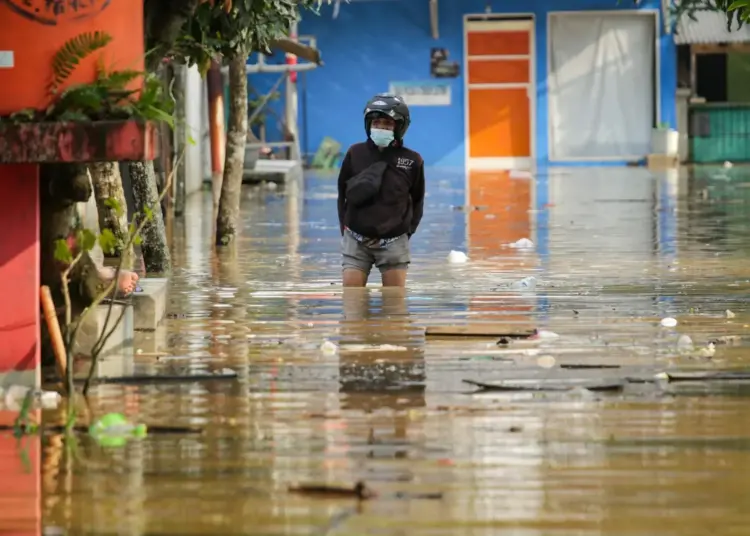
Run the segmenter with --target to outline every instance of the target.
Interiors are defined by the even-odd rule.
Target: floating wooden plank
[[[237,372],[226,369],[224,371],[194,374],[179,375],[169,374],[142,375],[126,376],[119,377],[115,376],[111,377],[94,377],[92,383],[96,385],[101,384],[121,384],[128,385],[151,384],[181,383],[185,384],[189,383],[219,381],[227,381],[236,380],[238,376]],[[75,379],[76,383],[85,381],[85,379]]]
[[[481,390],[489,391],[512,392],[540,392],[569,391],[576,388],[583,388],[589,391],[596,392],[618,392],[624,390],[625,382],[595,383],[566,384],[562,383],[554,383],[541,382],[537,384],[524,385],[504,383],[502,384],[495,384],[463,379],[463,382],[477,387]]]
[[[670,382],[708,381],[750,381],[750,371],[721,371],[717,372],[709,371],[687,371],[685,372],[672,372],[664,373],[664,378]]]
[[[586,370],[609,369],[618,369],[622,367],[620,365],[606,364],[560,364],[560,368],[564,369],[579,370]]]
[[[491,337],[528,338],[534,336],[537,332],[536,328],[528,325],[521,324],[517,325],[504,323],[477,323],[473,324],[453,325],[439,325],[427,326],[425,329],[425,336],[432,337]]]

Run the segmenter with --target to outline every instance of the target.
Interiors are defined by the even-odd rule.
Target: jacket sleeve
[[[413,212],[409,235],[410,236],[415,233],[419,225],[423,215],[425,188],[424,163],[425,162],[421,161],[418,168],[415,179],[412,185],[410,192],[412,203]]]
[[[351,151],[347,151],[341,166],[338,179],[338,198],[337,202],[338,208],[338,216],[342,237],[344,232],[344,220],[346,204],[346,183],[349,178],[351,178],[352,171],[351,166]]]

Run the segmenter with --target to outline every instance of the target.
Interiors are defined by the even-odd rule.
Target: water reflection
[[[169,360],[135,356],[135,367],[150,373],[235,368],[241,381],[186,385],[96,388],[90,412],[123,411],[142,423],[201,426],[201,435],[152,435],[142,443],[111,451],[83,441],[80,458],[66,458],[59,438],[49,438],[45,452],[44,513],[47,524],[66,527],[70,534],[123,532],[129,534],[236,534],[523,535],[577,534],[620,535],[745,534],[750,532],[750,512],[746,507],[749,434],[742,425],[750,416],[743,390],[708,386],[645,386],[619,394],[473,394],[462,380],[616,379],[626,375],[652,375],[662,368],[747,366],[746,253],[750,240],[744,209],[746,174],[735,168],[721,176],[614,168],[598,169],[545,169],[531,179],[486,171],[466,177],[443,170],[432,172],[423,227],[415,237],[409,289],[340,289],[335,177],[312,176],[288,189],[246,188],[242,204],[243,232],[235,250],[212,252],[211,194],[189,198],[186,219],[174,227],[176,273],[171,288],[169,314],[160,335],[140,335],[136,344],[170,350]],[[529,323],[560,336],[499,346],[494,339],[425,339],[423,326],[466,321]],[[351,501],[315,499],[287,493],[289,483],[304,481],[351,483],[362,479],[384,495],[399,491],[442,491],[443,501],[380,499],[357,507]],[[680,354],[679,336],[689,335],[697,347],[719,337],[736,337],[710,358]],[[572,370],[538,366],[540,356],[562,364],[608,364],[615,369]],[[445,259],[452,248],[469,252],[469,263],[450,266]],[[510,287],[514,281],[533,274],[538,287],[522,293]],[[532,238],[537,248],[524,252],[506,246],[519,238]],[[663,328],[658,321],[668,315],[679,319],[676,329]],[[336,353],[321,350],[324,340],[339,345]]]

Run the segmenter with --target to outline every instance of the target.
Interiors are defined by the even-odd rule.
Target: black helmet
[[[399,140],[403,138],[410,124],[410,115],[408,107],[401,96],[389,93],[375,94],[375,96],[369,100],[364,110],[364,121],[366,133],[369,137],[372,120],[378,115],[383,115],[391,118],[396,121],[396,127],[394,131],[395,138]]]

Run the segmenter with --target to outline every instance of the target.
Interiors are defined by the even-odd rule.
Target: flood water
[[[44,446],[43,523],[71,534],[174,535],[520,535],[750,535],[750,382],[631,383],[620,392],[479,392],[464,380],[532,385],[552,381],[615,383],[628,376],[649,379],[663,370],[742,368],[750,358],[748,300],[750,292],[750,173],[742,168],[701,170],[696,177],[634,169],[563,169],[528,178],[499,173],[474,173],[465,181],[448,170],[431,170],[423,224],[414,239],[407,295],[382,291],[375,273],[366,292],[341,293],[335,177],[309,176],[303,184],[276,189],[246,187],[241,237],[234,252],[213,254],[210,192],[190,198],[185,219],[174,224],[175,273],[170,291],[169,316],[157,333],[138,337],[135,371],[170,374],[232,368],[240,380],[176,385],[100,386],[94,390],[90,407],[95,415],[116,410],[149,425],[198,426],[202,434],[156,434],[107,450],[82,437],[75,458],[65,457],[59,437]],[[499,336],[479,339],[425,337],[423,327],[467,323],[530,325],[543,331],[538,339],[498,345]],[[360,480],[380,495],[368,501],[290,493],[289,485],[319,483],[351,486]],[[506,247],[523,237],[535,242],[533,252]],[[451,249],[468,253],[467,264],[448,264]],[[514,289],[514,283],[533,275],[537,288]],[[564,368],[560,365],[605,365],[618,368]],[[673,329],[659,324],[666,316],[679,321]],[[339,347],[337,354],[321,348],[327,340]],[[105,364],[113,370],[131,368],[126,362]],[[419,498],[423,493],[442,493],[442,498]]]

